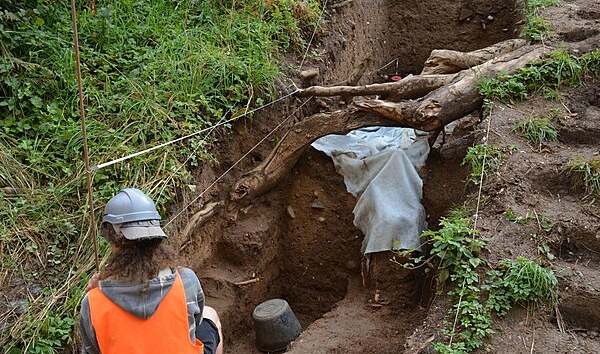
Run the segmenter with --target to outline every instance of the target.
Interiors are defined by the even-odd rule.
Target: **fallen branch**
[[[452,50],[433,50],[428,58],[420,75],[429,74],[441,74],[456,73],[462,70],[474,67],[496,57],[513,51],[526,45],[527,41],[523,39],[510,39],[479,50],[466,53]]]
[[[408,77],[399,81],[394,82],[356,86],[334,86],[330,87],[320,86],[313,86],[299,91],[295,94],[300,97],[320,96],[323,97],[344,95],[353,96],[386,95],[388,99],[393,100],[415,98],[421,97],[426,94],[434,90],[452,82],[456,75],[420,75]]]
[[[326,113],[315,114],[294,125],[272,151],[268,158],[255,168],[242,176],[234,186],[230,196],[233,201],[255,197],[264,193],[277,184],[288,173],[305,150],[316,139],[329,134],[345,134],[352,130],[368,126],[392,126],[409,127],[430,132],[439,131],[446,125],[480,108],[482,103],[482,98],[479,93],[479,81],[484,77],[493,77],[501,71],[511,73],[548,53],[551,49],[543,46],[523,46],[522,40],[511,40],[477,51],[463,54],[466,59],[460,64],[458,60],[447,61],[455,66],[482,60],[488,56],[509,51],[498,57],[457,73],[440,75],[420,75],[409,77],[397,82],[359,86],[311,87],[298,92],[297,96],[332,96],[339,95],[362,96],[381,95],[383,99],[363,99],[343,110]]]
[[[315,114],[294,125],[271,152],[269,156],[256,167],[242,176],[235,184],[230,195],[232,201],[237,201],[247,197],[252,198],[262,194],[277,184],[295,164],[297,160],[311,143],[322,136],[329,134],[345,134],[352,130],[363,127],[376,125],[385,126],[396,126],[395,122],[379,116],[362,112],[350,108],[345,110]]]
[[[399,102],[393,102],[373,99],[356,102],[356,106],[364,110],[381,115],[398,122],[400,126],[405,126],[427,131],[434,131],[478,109],[482,103],[482,98],[479,92],[479,80],[484,77],[493,77],[500,72],[514,73],[518,69],[530,62],[539,59],[551,50],[543,46],[529,46],[520,48],[514,51],[457,74],[459,78],[450,84],[439,88],[431,92],[421,99],[417,100],[407,100]]]

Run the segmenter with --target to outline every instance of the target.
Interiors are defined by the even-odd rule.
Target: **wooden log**
[[[370,57],[366,57],[368,58],[363,59],[359,65],[351,72],[344,84],[344,85],[349,86],[356,86],[364,74],[371,61]],[[351,102],[353,97],[352,95],[343,94],[341,98],[344,102]]]
[[[352,130],[368,126],[395,126],[410,127],[426,131],[438,131],[447,124],[464,116],[479,108],[483,102],[479,92],[479,80],[487,76],[492,77],[501,71],[511,73],[548,53],[552,49],[544,46],[528,46],[520,48],[467,70],[451,75],[441,75],[440,81],[450,79],[448,83],[430,92],[422,98],[395,102],[373,99],[356,102],[354,107],[329,113],[316,114],[294,125],[273,150],[267,159],[254,169],[245,174],[234,186],[230,196],[233,201],[256,197],[271,189],[289,172],[306,148],[319,137],[331,134],[344,134]],[[395,83],[390,83],[383,86],[366,85],[361,92],[374,92],[385,87],[389,88],[389,96],[394,96],[390,92]],[[431,75],[415,76],[414,82],[428,81]],[[310,89],[331,93],[335,88]],[[356,93],[357,88],[348,87],[343,90]]]
[[[481,49],[466,53],[452,50],[433,50],[428,58],[420,75],[429,74],[441,74],[456,73],[462,70],[474,67],[503,54],[506,54],[526,45],[527,41],[523,39],[510,39]]]
[[[374,84],[358,86],[333,86],[329,87],[321,86],[313,86],[299,91],[295,94],[300,97],[321,96],[335,96],[342,95],[355,96],[386,95],[387,100],[395,100],[420,97],[438,88],[450,83],[458,75],[418,75],[409,77],[399,81],[386,83]]]
[[[264,193],[280,182],[291,169],[305,150],[313,142],[324,135],[333,134],[345,134],[355,129],[363,127],[376,125],[383,126],[394,126],[398,123],[380,116],[360,111],[354,108],[349,108],[328,113],[315,114],[294,125],[280,141],[267,158],[260,163],[257,167],[246,173],[235,184],[230,194],[231,201],[238,201],[245,198],[253,198]]]
[[[408,100],[400,102],[392,102],[373,99],[356,102],[356,106],[367,111],[379,114],[385,117],[398,122],[400,126],[406,126],[428,131],[434,131],[478,109],[482,103],[482,98],[479,93],[479,80],[484,77],[493,77],[500,72],[514,73],[518,69],[530,62],[539,59],[550,51],[550,48],[542,46],[529,46],[520,48],[512,52],[460,73],[460,79],[448,85],[431,92],[421,99],[417,100]]]
[[[198,227],[202,225],[212,217],[215,213],[218,208],[224,205],[223,201],[218,202],[212,202],[208,204],[202,209],[196,213],[191,217],[181,233],[181,239],[186,240],[180,247],[180,251],[189,245],[192,241],[191,235]]]

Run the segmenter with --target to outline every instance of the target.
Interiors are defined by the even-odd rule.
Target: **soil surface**
[[[183,261],[198,273],[207,296],[207,304],[218,309],[223,324],[226,353],[255,353],[252,311],[259,303],[275,297],[287,300],[305,330],[286,352],[290,353],[408,353],[429,352],[429,344],[438,338],[449,300],[436,293],[435,281],[419,271],[406,271],[389,260],[393,254],[375,254],[367,274],[360,250],[363,234],[352,225],[354,198],[346,192],[343,181],[328,157],[311,148],[302,156],[290,175],[270,192],[243,205],[229,204],[229,190],[238,178],[262,161],[294,120],[344,104],[334,99],[311,103],[296,111],[300,103],[291,98],[258,113],[253,119],[235,126],[232,133],[221,133],[214,153],[219,164],[201,166],[195,177],[196,190],[202,191],[235,164],[234,168],[185,213],[176,228],[183,230],[188,220],[210,202],[220,202],[213,216],[187,236],[178,231],[173,239]],[[480,124],[477,113],[465,119],[431,154],[420,174],[424,180],[424,199],[429,225],[433,228],[450,207],[463,204],[476,205],[477,189],[466,186],[467,167],[461,165],[466,148],[486,136],[491,143],[513,150],[503,161],[501,169],[484,181],[478,230],[492,241],[486,256],[491,262],[520,255],[541,260],[554,269],[560,281],[560,310],[565,331],[559,329],[555,310],[515,308],[507,318],[495,323],[498,334],[491,339],[492,353],[600,353],[600,278],[597,274],[600,266],[599,201],[572,186],[561,168],[574,158],[598,155],[600,142],[600,85],[589,81],[581,88],[564,90],[562,102],[554,102],[536,98],[517,105],[496,105],[489,117]],[[382,82],[397,74],[418,73],[432,49],[474,50],[518,35],[521,16],[514,1],[353,1],[328,2],[326,32],[308,65],[318,67],[321,75],[309,82],[296,82],[300,86],[343,82],[363,59],[371,59],[361,83]],[[562,1],[561,7],[548,9],[547,16],[556,28],[554,42],[578,42],[570,46],[582,51],[599,47],[600,5],[596,0]],[[560,139],[545,145],[540,153],[511,131],[514,123],[532,115],[555,115]],[[510,222],[503,214],[508,208],[522,216],[533,210],[553,222],[550,232],[542,231],[537,221],[522,225]],[[249,150],[283,120],[284,126],[239,162]],[[547,243],[556,259],[550,261],[538,252],[540,244]]]

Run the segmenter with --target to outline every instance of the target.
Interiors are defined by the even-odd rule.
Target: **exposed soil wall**
[[[362,234],[352,225],[354,200],[345,190],[342,177],[337,174],[330,159],[312,149],[303,155],[290,175],[274,190],[242,206],[228,205],[228,189],[241,175],[266,157],[277,139],[276,135],[272,140],[262,145],[229,174],[190,211],[190,215],[208,201],[224,201],[216,215],[191,235],[191,240],[174,240],[181,248],[182,258],[200,275],[208,303],[219,311],[224,326],[226,353],[255,353],[251,314],[255,306],[268,299],[278,297],[288,300],[305,330],[289,353],[402,353],[405,346],[414,352],[433,335],[438,335],[447,304],[442,297],[431,302],[436,283],[418,271],[407,271],[388,261],[393,255],[384,253],[376,255],[371,265],[371,274],[365,274],[360,252]],[[386,81],[386,75],[416,73],[432,49],[474,50],[514,36],[519,15],[514,1],[355,1],[336,7],[332,1],[328,5],[329,21],[327,35],[316,50],[323,61],[308,62],[305,66],[319,66],[321,73],[317,78],[300,84],[330,84],[344,81],[364,58],[372,59],[361,82]],[[452,206],[461,204],[473,190],[465,189],[467,167],[460,164],[466,149],[475,139],[472,125],[459,126],[444,145],[433,151],[421,173],[424,180],[424,201],[430,226],[435,227],[438,219]],[[217,154],[218,166],[204,166],[195,178],[196,189],[203,190],[292,111],[295,105],[285,101],[247,122],[234,127],[233,137],[222,135]],[[559,224],[572,236],[560,236],[552,245],[563,261],[598,244],[591,241],[595,234],[582,225],[574,227],[565,220]],[[585,303],[590,314],[598,300],[597,296],[577,288],[570,291],[569,304],[562,307],[566,322],[592,330],[594,321],[577,322],[582,312],[574,310]],[[515,252],[515,241],[523,255],[537,256],[537,249],[528,242],[526,233],[516,239],[506,238],[514,226],[504,223],[502,232],[494,235],[499,244],[494,249],[498,258]],[[542,186],[532,182],[529,190],[511,194],[520,203],[527,200],[527,193],[545,193],[565,195],[554,181],[555,175],[545,170],[518,170],[533,181],[548,179]],[[582,123],[567,129],[569,122],[565,120],[560,139],[583,143],[598,137]],[[506,206],[491,203],[487,212],[495,217],[481,224],[488,230],[498,230],[499,211]],[[328,101],[295,114],[297,119],[340,102]],[[511,346],[500,345],[504,352],[514,352]],[[517,177],[507,185],[520,186]],[[495,188],[493,184],[487,190],[493,197]],[[598,127],[597,121],[590,121],[590,126]],[[590,258],[589,263],[596,264],[597,258]]]
[[[467,51],[478,49],[516,36],[516,23],[521,15],[515,4],[515,0],[500,1],[480,0],[448,1],[435,0],[431,1],[407,0],[409,1],[375,0],[373,1],[355,1],[344,7],[332,12],[332,19],[328,38],[324,41],[327,69],[323,76],[323,82],[329,84],[344,80],[360,62],[366,58],[371,58],[371,63],[361,82],[376,82],[384,79],[380,75],[418,73],[432,49],[440,48]]]

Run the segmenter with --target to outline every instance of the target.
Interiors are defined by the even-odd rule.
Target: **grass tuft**
[[[564,170],[566,172],[570,175],[574,188],[583,188],[587,193],[600,195],[600,159],[592,158],[587,160],[581,159],[572,162],[567,165]]]
[[[541,16],[540,12],[545,8],[552,6],[557,6],[560,2],[557,0],[526,0],[524,12],[525,12],[526,22],[520,35],[532,42],[540,42],[547,38],[553,28],[550,23]]]
[[[547,141],[553,141],[557,139],[558,133],[548,118],[547,118],[533,116],[525,120],[519,122],[514,126],[513,131],[520,135],[531,143],[535,145],[538,151],[542,149],[543,143]]]
[[[515,73],[511,75],[505,72],[501,72],[494,78],[481,78],[479,85],[480,94],[484,97],[484,103],[488,106],[494,100],[504,101],[523,100],[537,93],[542,93],[547,98],[560,99],[559,88],[563,85],[575,87],[581,84],[587,76],[596,77],[600,75],[600,48],[588,53],[578,56],[572,55],[565,51],[558,51],[550,53],[547,58],[533,63],[526,67],[520,69]]]

